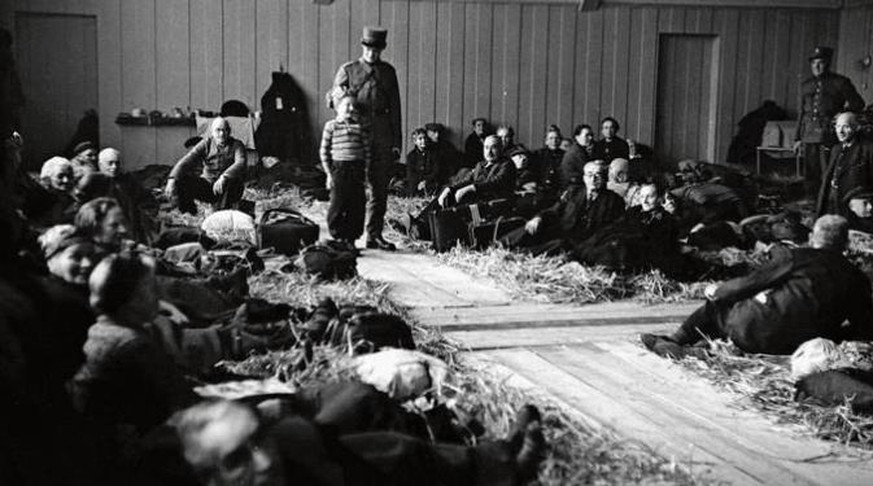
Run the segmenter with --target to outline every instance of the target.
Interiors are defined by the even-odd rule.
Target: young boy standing
[[[331,191],[327,222],[328,228],[332,237],[350,249],[354,249],[354,241],[363,235],[366,199],[365,191],[366,169],[371,157],[371,141],[369,128],[360,122],[357,115],[354,95],[345,93],[338,96],[333,103],[337,114],[335,119],[326,122],[323,132],[320,153],[322,164],[327,175],[327,187]]]

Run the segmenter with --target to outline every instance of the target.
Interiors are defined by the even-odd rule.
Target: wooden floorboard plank
[[[666,333],[675,328],[675,324],[654,324],[648,325],[599,326],[591,327],[547,327],[531,329],[502,329],[457,331],[444,329],[444,335],[448,338],[458,342],[471,350],[497,349],[504,348],[548,346],[562,344],[578,344],[591,341],[616,340],[624,340],[629,342],[638,342],[638,335],[643,332],[652,333]]]
[[[696,394],[686,387],[684,380],[671,380],[667,383],[657,383],[599,345],[592,343],[588,345],[537,349],[537,354],[583,380],[600,384],[602,389],[635,410],[645,411],[650,417],[663,422],[665,433],[690,442],[705,450],[718,451],[748,474],[766,484],[789,482],[796,484],[851,484],[863,472],[857,468],[834,465],[806,464],[807,459],[828,455],[828,446],[819,447],[801,440],[795,440],[785,431],[776,432],[760,417],[740,415],[738,411],[729,409],[713,390]]]
[[[717,389],[712,384],[684,369],[679,365],[658,357],[635,344],[616,340],[607,342],[597,342],[596,346],[621,360],[621,368],[638,376],[637,383],[662,399],[685,411],[688,415],[707,422],[733,436],[741,443],[753,449],[759,449],[811,481],[820,484],[851,484],[861,480],[866,484],[873,484],[873,465],[863,457],[847,457],[828,463],[815,462],[811,460],[829,456],[834,452],[835,445],[802,435],[807,431],[802,427],[775,423],[757,412],[732,406],[740,397]],[[673,393],[681,388],[682,394]]]
[[[358,262],[359,273],[366,278],[392,284],[392,296],[402,304],[411,307],[450,307],[480,305],[505,305],[511,302],[510,297],[504,292],[488,284],[476,280],[461,271],[437,264],[432,256],[427,255],[366,250]]]
[[[682,443],[686,448],[715,456],[721,460],[725,468],[734,469],[732,481],[747,484],[775,484],[780,482],[791,482],[797,484],[812,484],[767,460],[763,460],[751,451],[703,424],[690,419],[686,416],[641,392],[634,381],[621,374],[591,364],[593,355],[599,352],[593,348],[586,350],[579,346],[571,348],[557,348],[550,351],[541,348],[534,351],[542,358],[591,386],[610,399],[623,405],[633,413],[644,415],[649,420],[653,422],[658,433],[646,439],[647,444],[657,447],[662,443]],[[634,428],[621,423],[618,433],[633,438],[637,432]],[[583,412],[587,411],[587,403],[582,403]],[[719,477],[728,472],[720,471]]]
[[[728,460],[719,453],[700,449],[693,445],[664,433],[662,425],[652,420],[647,414],[632,409],[624,402],[615,398],[566,370],[553,364],[534,352],[524,349],[512,349],[479,353],[494,359],[530,381],[538,384],[550,393],[602,426],[614,431],[624,439],[646,444],[654,453],[673,460],[696,475],[709,476],[739,484],[750,484],[755,479],[730,464]]]

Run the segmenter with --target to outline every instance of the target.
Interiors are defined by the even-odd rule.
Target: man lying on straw
[[[642,333],[641,340],[645,346],[659,355],[680,358],[693,353],[688,347],[704,338],[730,338],[740,349],[750,353],[791,354],[804,342],[819,336],[838,342],[845,340],[873,340],[873,306],[870,281],[842,255],[848,240],[848,221],[841,216],[825,215],[817,220],[810,236],[810,248],[793,249],[785,259],[760,269],[747,276],[734,279],[706,289],[707,302],[687,318],[678,330],[669,337]]]

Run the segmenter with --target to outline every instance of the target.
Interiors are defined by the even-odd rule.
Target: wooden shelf
[[[174,126],[195,127],[196,123],[194,117],[182,117],[178,118],[170,117],[156,117],[150,116],[136,117],[123,113],[116,118],[115,123],[122,126]]]

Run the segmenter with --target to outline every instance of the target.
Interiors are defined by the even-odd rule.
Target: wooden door
[[[718,83],[717,65],[718,41],[716,36],[699,35],[661,34],[659,48],[655,151],[660,162],[670,168],[678,160],[691,159],[715,162],[716,106]]]
[[[61,155],[76,130],[79,121],[88,109],[98,110],[97,22],[95,16],[46,14],[40,13],[15,13],[15,34],[16,61],[26,101],[22,114],[22,127],[27,146],[25,162],[29,170],[38,170],[42,162],[54,155]]]

